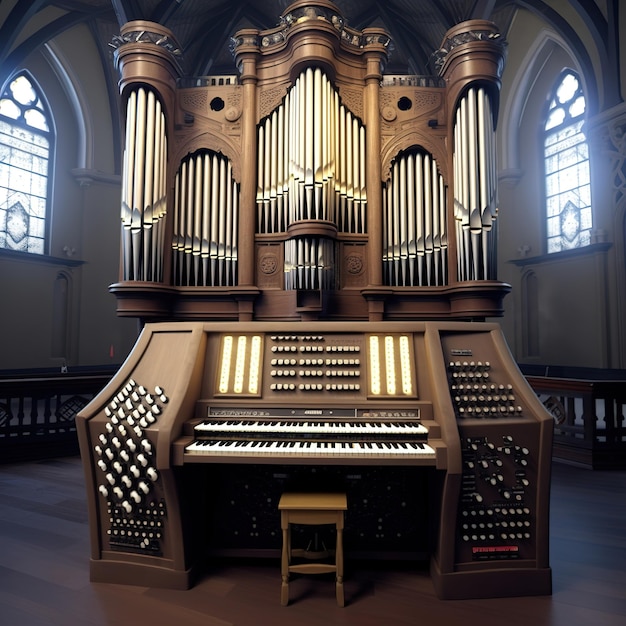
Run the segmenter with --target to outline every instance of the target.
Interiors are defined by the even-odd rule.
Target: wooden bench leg
[[[289,593],[288,576],[282,576],[281,595],[281,605],[286,607],[289,603]]]
[[[337,528],[336,539],[336,599],[339,606],[345,607],[343,581],[343,544],[342,540],[343,532],[342,528]]]
[[[283,523],[282,533],[283,537],[283,543],[281,557],[281,575],[282,579],[281,590],[281,606],[287,606],[289,602],[289,572],[290,550],[290,541],[288,523],[286,528]]]

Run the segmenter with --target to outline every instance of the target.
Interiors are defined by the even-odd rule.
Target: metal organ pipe
[[[406,188],[406,162],[403,158],[396,166],[395,170],[399,177],[399,185],[397,185],[397,189],[399,197],[398,205],[399,209],[399,239],[400,251],[399,249],[401,280],[402,284],[407,284],[407,270],[408,250],[407,227],[406,193],[403,192]]]
[[[477,109],[476,114],[477,118],[478,152],[478,161],[477,165],[479,176],[479,196],[478,201],[480,225],[481,246],[483,255],[482,260],[483,267],[487,268],[489,262],[486,237],[487,231],[483,230],[484,226],[491,227],[491,218],[485,225],[485,216],[490,215],[487,178],[488,178],[487,168],[485,110],[485,98],[480,89],[477,100]]]
[[[366,178],[366,158],[365,147],[366,143],[365,130],[364,126],[359,126],[359,174],[360,183],[359,204],[359,219],[358,232],[367,232],[366,219],[366,204],[367,196],[366,189],[367,185]]]
[[[131,231],[133,251],[133,277],[141,276],[141,253],[142,215],[144,207],[143,188],[143,182],[145,174],[146,117],[146,89],[139,89],[137,97],[137,105],[135,133],[135,170],[133,180],[133,203],[132,208]]]
[[[216,272],[218,225],[218,214],[220,209],[218,202],[219,167],[218,162],[217,155],[213,154],[212,156],[206,155],[208,160],[210,157],[210,171],[211,169],[210,184],[211,188],[210,193],[210,204],[208,208],[204,209],[209,216],[211,227],[209,238],[209,253],[210,275],[207,279],[207,285],[216,285]]]
[[[210,210],[211,208],[211,184],[208,183],[211,181],[211,158],[202,158],[202,176],[201,181],[206,181],[207,184],[202,184],[202,197],[201,204],[197,205],[196,213],[201,217],[201,249],[202,277],[210,276],[209,265],[212,215]],[[184,175],[187,169],[183,170],[185,163],[183,162],[180,173]],[[176,186],[178,188],[178,180]]]
[[[146,140],[145,152],[146,156],[145,163],[144,192],[144,203],[143,222],[145,230],[145,241],[143,247],[143,267],[148,268],[151,266],[151,260],[152,246],[151,237],[153,209],[153,191],[154,167],[156,150],[155,149],[155,141],[149,140],[155,137],[156,114],[154,93],[150,90],[147,95],[146,118],[146,130],[145,134]]]
[[[454,212],[458,252],[458,280],[486,280],[494,277],[494,260],[493,247],[495,242],[494,221],[497,216],[497,186],[493,112],[489,93],[483,87],[470,87],[460,101],[455,114],[453,169],[454,173]]]
[[[346,168],[347,162],[347,158],[345,158],[346,132],[346,117],[347,111],[343,108],[338,111],[339,119],[339,133],[337,143],[337,159],[339,170],[339,176],[337,181],[338,199],[338,208],[339,214],[337,217],[337,225],[340,230],[347,230],[344,226],[344,220],[346,212],[347,184]]]
[[[392,165],[391,178],[386,184],[383,194],[383,237],[384,245],[383,254],[384,276],[386,284],[397,286],[433,286],[446,284],[447,239],[446,234],[446,194],[443,179],[438,170],[436,160],[421,151],[413,151],[396,158]]]
[[[237,284],[237,239],[239,196],[239,189],[232,176],[232,165],[226,157],[209,151],[202,151],[184,158],[176,175],[175,188],[174,227],[172,243],[176,284],[190,286],[232,286]]]
[[[433,274],[432,265],[434,260],[433,256],[432,239],[432,217],[433,213],[438,213],[438,207],[436,212],[432,204],[431,183],[430,158],[428,154],[424,154],[420,164],[419,177],[421,178],[423,191],[423,233],[419,237],[421,244],[418,250],[423,258],[424,270],[422,273],[422,284],[431,285],[432,276]]]
[[[276,140],[275,145],[276,159],[276,165],[275,178],[273,192],[275,198],[276,210],[275,208],[277,224],[283,222],[283,201],[282,188],[284,185],[284,156],[281,151],[284,145],[284,109],[279,109],[277,114],[276,125]]]
[[[122,228],[123,266],[123,276],[124,280],[128,280],[132,279],[132,242],[131,235],[132,213],[133,198],[132,191],[132,183],[134,172],[134,130],[136,123],[136,92],[131,92],[127,101],[126,126],[126,138],[123,159],[122,200],[121,212]]]
[[[218,277],[217,284],[224,284],[223,278],[224,276],[226,256],[225,250],[226,238],[225,227],[226,229],[226,215],[232,211],[232,207],[227,201],[227,192],[230,186],[230,180],[228,180],[227,174],[232,174],[228,161],[222,158],[219,162],[219,208],[218,212],[219,216],[219,226],[217,240],[217,261]]]
[[[469,250],[469,198],[467,192],[468,186],[467,165],[467,141],[465,136],[467,127],[466,114],[466,101],[462,100],[458,110],[458,152],[460,157],[456,162],[457,168],[458,194],[455,186],[455,206],[457,210],[457,231],[459,254],[460,272],[459,277],[462,281],[468,279],[467,269],[469,266],[467,262],[465,250]]]
[[[193,225],[194,211],[189,210],[183,213],[185,217],[184,228],[184,244],[183,251],[188,259],[192,252]],[[197,179],[195,169],[195,159],[191,158],[189,162],[188,167],[188,177],[186,181],[187,192],[186,197],[190,206],[194,206],[195,196],[195,183]],[[185,264],[186,272],[186,277],[183,284],[192,284],[191,279],[192,263]]]
[[[190,250],[186,249],[188,254],[190,252],[196,259],[200,257],[201,249],[200,229],[201,225],[201,215],[199,211],[194,211],[188,218],[189,223],[188,228],[190,244]],[[193,206],[200,206],[202,194],[201,174],[202,170],[202,158],[199,156],[192,161],[194,175],[190,180],[190,187],[193,187]],[[199,271],[199,265],[197,261],[192,264],[194,269],[194,277],[189,282],[189,284],[197,284]]]
[[[426,284],[424,278],[424,259],[425,255],[424,234],[424,214],[425,208],[424,204],[423,183],[423,154],[418,153],[415,158],[415,176],[416,216],[417,220],[416,225],[416,254],[418,269],[418,286]],[[402,284],[401,282],[396,284]]]
[[[162,280],[163,264],[163,254],[165,238],[165,220],[167,205],[167,181],[167,148],[165,120],[160,101],[156,101],[156,124],[155,135],[157,142],[157,160],[155,164],[154,193],[155,202],[153,212],[153,233],[152,242],[154,252],[152,256],[153,260],[153,280]]]
[[[297,139],[297,157],[296,166],[294,171],[298,188],[298,195],[299,201],[296,207],[296,220],[300,220],[305,219],[306,215],[305,211],[306,207],[305,194],[306,160],[306,141],[305,130],[308,120],[306,118],[306,88],[304,74],[297,81],[298,86],[297,91],[298,117],[295,121],[294,128]],[[298,118],[302,124],[301,128],[298,124]]]
[[[122,189],[123,275],[124,280],[162,281],[162,264],[163,220],[166,210],[166,163],[167,145],[165,131],[165,121],[160,102],[153,91],[142,87],[129,92],[126,108],[126,132]]]
[[[256,194],[257,212],[257,221],[260,226],[263,219],[264,213],[261,209],[262,204],[264,201],[263,193],[264,185],[264,154],[259,147],[265,145],[264,136],[265,130],[263,126],[259,126],[257,133],[257,141],[259,148],[257,159],[257,190]]]
[[[407,213],[407,259],[411,256],[415,258],[417,251],[416,202],[415,193],[407,193],[407,199],[405,205],[405,209]],[[415,189],[415,160],[414,155],[410,154],[406,160],[406,189]],[[411,285],[415,284],[416,275],[414,263],[410,263],[408,280]],[[404,209],[401,205],[401,211]]]

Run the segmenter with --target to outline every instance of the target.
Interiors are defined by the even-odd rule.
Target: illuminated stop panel
[[[219,359],[219,366],[217,372],[218,377],[216,391],[218,396],[255,397],[261,397],[261,380],[263,345],[263,336],[258,334],[224,334],[222,338]]]
[[[411,333],[405,334],[371,334],[367,336],[367,347],[369,379],[368,395],[373,398],[398,397],[417,397],[415,370],[415,363],[413,353],[413,337]]]
[[[215,396],[219,397],[312,396],[357,397],[375,399],[397,398],[418,398],[413,333],[332,333],[312,335],[272,335],[245,333],[221,334],[215,374]],[[263,387],[263,371],[268,379]]]

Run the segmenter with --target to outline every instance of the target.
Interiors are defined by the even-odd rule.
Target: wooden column
[[[384,311],[383,272],[382,252],[383,214],[381,172],[381,134],[380,111],[380,87],[384,62],[387,56],[387,51],[383,41],[387,41],[384,31],[376,29],[364,29],[363,34],[367,42],[366,59],[367,66],[365,78],[364,103],[364,120],[366,128],[366,162],[368,257],[368,287],[364,295],[368,301],[369,318],[373,321],[382,319]]]
[[[241,146],[241,178],[238,257],[239,287],[253,287],[255,280],[255,243],[257,154],[256,145],[257,101],[257,58],[259,51],[257,42],[259,30],[247,29],[238,33],[241,42],[237,48],[237,60],[240,71],[240,78],[243,89],[242,133]]]

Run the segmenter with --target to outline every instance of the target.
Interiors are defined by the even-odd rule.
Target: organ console
[[[497,324],[429,321],[425,322],[301,322],[293,328],[280,323],[178,322],[147,324],[133,352],[112,381],[80,416],[80,438],[86,461],[92,520],[92,572],[93,580],[187,587],[194,573],[211,554],[270,554],[278,549],[277,503],[282,489],[299,480],[344,485],[349,497],[345,544],[348,554],[402,558],[432,558],[432,579],[441,598],[544,593],[550,590],[547,528],[551,423],[513,362]]]
[[[87,486],[91,535],[91,578],[95,581],[187,588],[214,555],[279,555],[280,536],[278,501],[284,488],[339,484],[348,494],[345,546],[347,556],[428,560],[436,593],[443,599],[551,593],[548,532],[552,421],[516,367],[498,325],[484,319],[502,314],[501,302],[509,288],[495,279],[497,188],[494,136],[504,47],[493,24],[481,21],[464,22],[448,32],[436,57],[437,77],[388,76],[383,73],[391,39],[381,28],[351,29],[330,0],[299,0],[284,12],[277,27],[266,31],[243,29],[232,40],[239,76],[188,78],[173,34],[158,24],[134,21],[124,26],[115,50],[126,122],[122,192],[120,281],[112,286],[120,315],[139,317],[144,327],[134,348],[111,382],[76,418]]]

